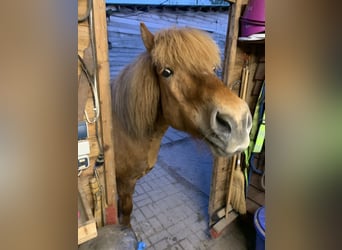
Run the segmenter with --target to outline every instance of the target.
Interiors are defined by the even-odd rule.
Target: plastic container
[[[265,230],[266,226],[265,221],[265,206],[261,207],[255,212],[254,217],[254,224],[256,231],[256,250],[264,250],[265,248]]]
[[[246,7],[242,16],[240,19],[240,36],[242,37],[246,37],[259,33],[264,33],[265,31],[265,0],[250,0]]]
[[[250,0],[247,5],[244,11],[244,13],[242,17],[249,20],[254,21],[265,23],[265,0]]]
[[[248,20],[241,18],[240,19],[240,36],[245,37],[247,37],[254,34],[265,32],[265,24],[260,24],[253,21]]]

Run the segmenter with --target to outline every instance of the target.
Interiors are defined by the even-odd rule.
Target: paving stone
[[[170,179],[165,176],[162,176],[160,179],[160,184],[161,182],[163,186],[167,185],[171,183]]]
[[[151,210],[149,206],[145,206],[140,208],[141,211],[144,215],[146,219],[147,219],[153,216],[154,214],[152,210]]]
[[[182,208],[182,212],[183,212],[186,218],[195,212],[194,211],[194,210],[190,208],[185,204],[183,204]]]
[[[145,192],[142,193],[135,196],[133,196],[133,202],[136,203],[139,201],[150,198],[148,194]]]
[[[152,187],[148,184],[150,183],[145,182],[144,181],[141,185],[145,193],[147,193],[151,191],[152,189]]]
[[[155,244],[155,249],[161,250],[168,249],[169,245],[170,246],[167,240],[165,239],[164,239],[160,241]]]
[[[161,230],[163,231],[158,232],[150,237],[149,236],[150,243],[154,245],[158,242],[162,240],[166,240],[170,235],[169,234],[166,230]]]
[[[171,236],[167,238],[167,240],[169,244],[169,245],[173,245],[178,241],[177,237],[173,236]]]
[[[159,220],[154,216],[155,217],[150,218],[149,220],[151,224],[155,230],[157,232],[163,230],[163,227]]]
[[[163,199],[164,200],[160,200],[153,203],[153,208],[154,206],[156,211],[157,210],[159,209],[160,213],[159,214],[166,212],[168,209],[168,203]]]
[[[185,239],[181,241],[180,244],[184,249],[189,250],[193,250],[195,249],[191,243],[188,239]]]
[[[164,136],[162,139],[161,144],[164,145],[162,144],[167,144],[172,142],[172,139],[168,138],[170,137]]]
[[[152,246],[154,250],[154,248],[150,242],[147,238],[145,238],[140,240],[143,241],[145,243],[146,247],[145,249],[147,250],[148,248],[148,250],[152,249]]]
[[[200,245],[200,241],[201,241],[195,233],[193,233],[189,235],[188,234],[187,238],[187,240],[188,238],[192,245],[192,246],[197,247]]]
[[[177,232],[173,236],[177,238],[178,242],[179,241],[186,239],[188,236],[189,235],[193,233],[188,227],[186,227]]]
[[[190,224],[190,227],[193,232],[204,231],[208,228],[208,226],[207,221],[198,221],[198,220]]]
[[[177,244],[172,245],[171,248],[168,249],[172,250],[183,250],[183,249],[180,245],[176,243]]]
[[[151,221],[146,220],[142,222],[141,222],[135,227],[135,231],[141,235],[141,237],[145,239],[155,234],[156,232],[150,222]]]
[[[158,214],[157,217],[160,222],[163,226],[165,228],[167,228],[171,226],[172,224],[173,226],[173,224],[169,217],[167,213],[160,213],[162,214]]]
[[[133,193],[137,196],[138,196],[144,193],[144,191],[141,186],[142,185],[136,185],[135,189],[135,193]]]
[[[133,215],[136,221],[139,223],[145,220],[145,218],[142,212],[138,209],[136,210],[135,210]]]
[[[195,212],[192,213],[188,216],[185,218],[184,223],[187,225],[191,225],[197,221],[197,216]]]
[[[178,188],[173,185],[175,184],[171,184],[169,185],[168,185],[164,187],[162,187],[162,189],[165,193],[168,197],[169,196],[173,195],[182,191],[183,190],[181,190]]]
[[[165,194],[166,193],[162,192],[162,190],[158,189],[159,190],[154,190],[149,193],[149,198],[150,196],[151,200],[155,202],[160,200],[164,198],[165,198]]]
[[[139,207],[140,207],[144,206],[148,204],[151,204],[152,203],[152,199],[151,201],[150,197],[147,197],[147,198],[140,200],[134,203]]]
[[[182,222],[178,222],[180,223],[177,223],[173,225],[168,228],[167,229],[168,232],[172,235],[176,235],[176,233],[182,230],[186,227],[184,223]]]
[[[178,215],[181,220],[183,220],[187,217],[185,213],[184,214],[184,210],[185,206],[181,205],[177,205],[179,206],[175,207],[173,211]]]
[[[207,241],[210,240],[210,236],[209,233],[208,233],[204,230],[200,230],[196,232],[196,234],[199,239]]]
[[[172,224],[179,224],[177,223],[181,222],[181,218],[180,215],[173,213],[172,214],[172,210],[171,209],[169,213],[168,211],[168,217]]]
[[[215,239],[211,239],[209,232],[208,221],[208,203],[209,197],[199,190],[194,187],[190,186],[182,181],[178,180],[176,175],[171,175],[164,165],[157,163],[155,167],[150,173],[139,180],[138,181],[134,195],[134,204],[132,218],[131,222],[134,230],[140,239],[145,242],[147,246],[147,250],[177,249],[181,250],[204,249],[216,250],[227,249],[245,249],[241,242],[245,241],[244,236],[232,236],[232,234],[239,234],[239,229],[230,231],[228,236]]]
[[[211,248],[210,248],[206,242],[204,242],[200,244],[197,249],[200,250],[204,250],[213,249]]]

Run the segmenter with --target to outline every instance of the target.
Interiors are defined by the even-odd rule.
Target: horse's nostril
[[[218,112],[217,112],[216,116],[216,120],[218,127],[219,127],[225,131],[226,132],[231,133],[231,127],[228,121],[227,122],[227,118],[223,116]]]
[[[247,126],[247,130],[250,131],[252,126],[252,117],[250,113],[248,111],[247,118],[247,124],[246,122]]]

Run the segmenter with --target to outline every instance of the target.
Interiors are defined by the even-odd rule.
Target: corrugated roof
[[[170,5],[191,6],[227,6],[230,4],[229,3],[223,0],[129,0],[131,1],[125,0],[106,0],[107,5],[108,4],[120,4],[141,5]]]
[[[144,51],[145,49],[140,36],[139,23],[144,22],[149,29],[154,32],[163,28],[167,28],[172,26],[181,27],[187,26],[204,30],[209,32],[220,48],[222,60],[223,59],[224,53],[226,34],[228,22],[228,12],[222,11],[208,12],[190,10],[186,11],[165,9],[166,10],[152,9],[148,11],[136,11],[129,8],[120,8],[119,10],[115,10],[110,17],[107,23],[108,31],[108,38],[112,45],[112,49],[109,50],[110,74],[112,79],[116,77],[120,71],[129,63],[133,61],[136,56]]]

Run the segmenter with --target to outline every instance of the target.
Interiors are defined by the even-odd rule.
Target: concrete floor
[[[134,208],[132,218],[132,226],[139,239],[145,242],[148,249],[180,249],[188,250],[195,249],[230,249],[235,250],[254,249],[255,233],[251,215],[240,217],[228,226],[220,237],[216,239],[210,238],[208,223],[208,208],[212,163],[212,157],[210,151],[204,144],[194,140],[187,135],[171,128],[164,137],[157,164],[151,172],[138,181],[134,196]]]

